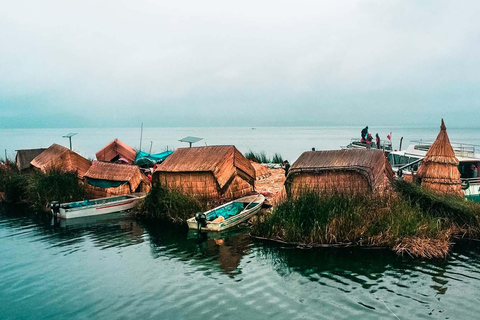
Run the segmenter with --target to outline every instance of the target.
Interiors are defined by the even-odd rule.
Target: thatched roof
[[[19,170],[24,170],[30,168],[30,162],[36,157],[44,151],[47,149],[45,148],[39,148],[37,149],[29,149],[17,150],[16,161],[16,165]]]
[[[181,148],[177,150],[171,155],[157,168],[156,172],[168,172],[172,173],[193,172],[210,172],[213,174],[221,188],[226,185],[236,172],[242,174],[253,186],[255,179],[255,171],[249,160],[244,157],[234,146],[207,146],[205,147]]]
[[[304,152],[293,164],[288,172],[287,180],[298,174],[303,173],[319,174],[325,172],[343,172],[353,171],[362,175],[368,182],[370,186],[374,186],[379,182],[384,179],[384,175],[387,174],[388,178],[393,178],[393,172],[389,164],[381,150],[355,149],[346,149],[344,150],[318,151],[312,151]]]
[[[121,164],[109,163],[107,162],[93,161],[92,165],[86,173],[85,173],[84,177],[89,178],[101,180],[113,181],[128,182],[130,186],[131,192],[135,192],[140,183],[143,182],[150,184],[150,181],[141,172],[138,166],[133,165]]]
[[[68,149],[62,146],[54,144],[40,154],[31,161],[31,165],[42,170],[44,172],[53,167],[54,167],[63,171],[77,171],[79,177],[82,178],[85,173],[91,166],[91,161]]]
[[[443,119],[442,118],[440,131],[434,143],[432,144],[422,162],[417,173],[417,177],[421,179],[423,186],[439,193],[448,193],[456,195],[463,195],[461,188],[460,172],[459,172],[457,167],[459,162],[451,145],[449,139]]]
[[[132,164],[135,160],[136,155],[136,151],[132,147],[117,139],[115,139],[109,143],[95,154],[98,161],[106,161],[108,162],[119,158],[123,158],[127,160],[129,164]]]

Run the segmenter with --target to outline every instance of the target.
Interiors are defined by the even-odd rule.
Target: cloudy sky
[[[249,1],[186,1],[52,0],[22,1],[0,0],[0,127],[59,127],[137,126],[142,122],[149,126],[263,126],[358,125],[437,125],[441,116],[452,126],[477,125],[480,117],[480,1],[403,0],[319,1]]]

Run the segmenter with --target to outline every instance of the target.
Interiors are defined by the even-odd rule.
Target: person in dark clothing
[[[380,138],[378,133],[376,133],[376,145],[377,149],[380,149]]]
[[[368,135],[368,126],[366,126],[363,130],[362,128],[361,135],[361,142],[364,143],[365,143],[366,139]]]
[[[285,160],[283,163],[283,165],[285,172],[285,176],[289,175],[288,174],[288,170],[289,172],[290,165],[288,161],[289,160]]]

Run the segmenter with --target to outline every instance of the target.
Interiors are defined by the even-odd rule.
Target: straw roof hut
[[[184,148],[178,149],[161,164],[154,173],[153,181],[188,194],[195,196],[203,197],[207,199],[232,199],[244,196],[254,191],[255,175],[255,170],[247,159],[233,146],[209,146],[205,147]]]
[[[114,162],[122,158],[126,160],[128,164],[132,164],[135,160],[136,156],[136,151],[132,147],[117,139],[115,139],[109,143],[95,154],[98,161]]]
[[[36,149],[29,149],[17,150],[16,161],[16,165],[19,171],[25,170],[31,168],[31,166],[30,162],[36,157],[44,151],[47,149],[45,148],[40,148]]]
[[[89,169],[84,176],[85,185],[90,194],[95,198],[107,197],[117,195],[127,194],[135,192],[150,192],[151,184],[148,178],[143,174],[141,172],[138,166],[94,161]]]
[[[461,186],[460,173],[457,166],[458,166],[459,162],[451,145],[449,139],[443,119],[442,118],[440,131],[435,141],[431,146],[425,156],[417,172],[417,176],[421,181],[421,185],[424,187],[441,194],[446,193],[454,195],[463,196]]]
[[[344,150],[322,151],[312,151],[304,152],[291,167],[288,173],[286,183],[286,187],[289,194],[295,196],[299,195],[304,190],[313,190],[319,192],[341,193],[354,194],[372,193],[385,194],[391,190],[391,181],[393,178],[393,172],[389,164],[381,150],[350,149]]]
[[[52,144],[50,147],[41,153],[31,161],[31,165],[45,172],[50,169],[53,168],[59,169],[65,172],[70,171],[77,171],[78,178],[82,178],[85,173],[91,166],[91,161],[68,149],[64,147],[57,144]]]

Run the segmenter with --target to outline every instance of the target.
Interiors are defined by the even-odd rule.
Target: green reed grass
[[[169,189],[156,183],[141,205],[137,207],[135,213],[137,217],[147,219],[172,222],[178,224],[184,224],[187,219],[193,217],[197,211],[205,211],[205,206],[203,203],[192,197],[175,190]]]
[[[63,172],[54,168],[45,173],[38,171],[19,172],[16,167],[5,170],[0,170],[0,191],[5,193],[5,201],[11,203],[26,203],[35,209],[41,210],[45,210],[50,201],[56,200],[62,202],[68,202],[82,200],[88,196],[83,185],[77,176],[76,172]]]
[[[322,244],[356,243],[368,245],[393,246],[402,239],[408,237],[433,238],[442,238],[454,227],[466,228],[473,234],[480,235],[479,229],[480,205],[457,197],[437,196],[417,186],[406,185],[406,182],[394,183],[398,193],[390,197],[360,196],[351,196],[339,194],[330,195],[307,191],[294,199],[290,199],[276,207],[271,214],[260,219],[255,223],[252,231],[252,235],[274,239],[280,239],[287,242],[309,244],[307,245]]]
[[[250,149],[248,152],[244,154],[245,157],[250,160],[259,163],[282,163],[284,160],[280,153],[276,153],[274,154],[273,158],[269,158],[265,152],[264,151],[258,152],[254,152]]]

